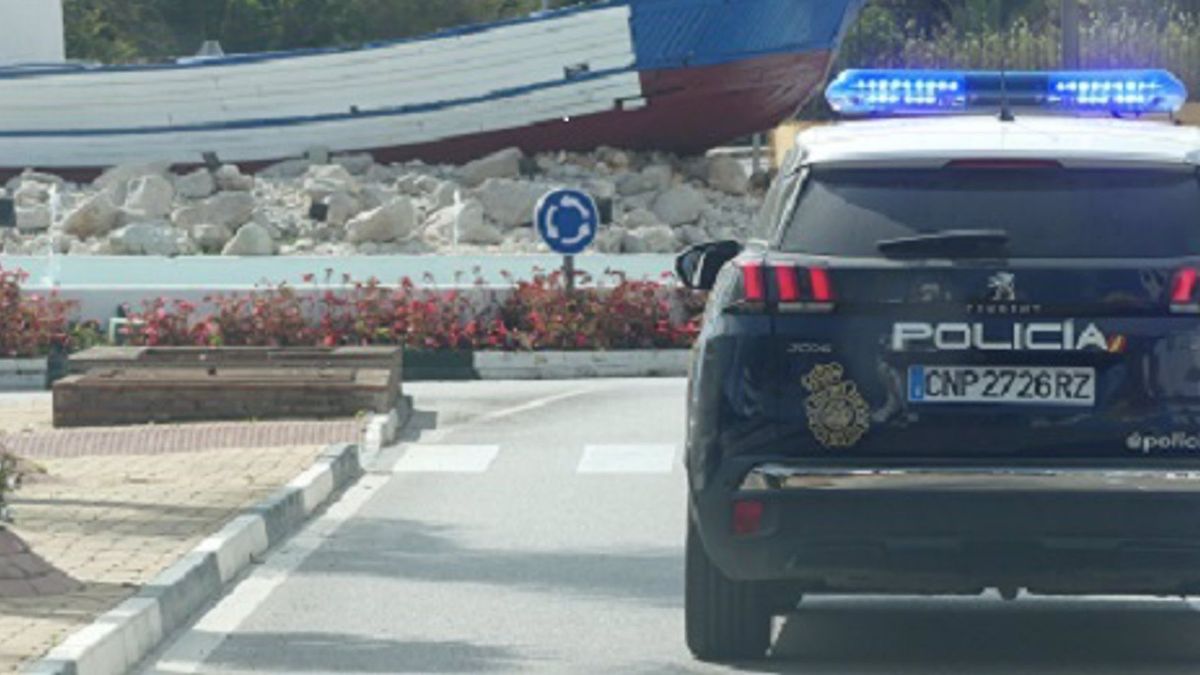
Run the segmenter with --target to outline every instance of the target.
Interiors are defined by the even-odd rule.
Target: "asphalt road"
[[[205,616],[152,660],[146,673],[433,673],[472,672],[691,673],[748,671],[774,673],[1193,673],[1200,669],[1200,612],[1185,600],[1069,600],[1026,598],[1007,604],[994,597],[958,599],[823,598],[805,601],[796,614],[781,620],[773,658],[762,663],[720,668],[693,662],[682,642],[682,563],[684,478],[679,466],[683,432],[683,381],[432,384],[411,387],[418,411],[407,442],[382,452],[365,478],[293,540],[271,555]]]

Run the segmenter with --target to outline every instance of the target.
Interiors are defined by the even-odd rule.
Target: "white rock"
[[[176,177],[175,182],[175,189],[178,196],[187,199],[204,199],[215,193],[217,188],[216,180],[207,169],[199,169],[185,175]]]
[[[240,227],[234,236],[226,245],[221,255],[242,257],[269,256],[274,254],[274,243],[268,230],[258,223],[250,222]]]
[[[707,182],[711,188],[733,195],[745,195],[749,188],[750,177],[742,162],[733,157],[714,157],[708,164],[708,171]]]
[[[250,221],[256,209],[256,201],[252,194],[245,192],[221,192],[201,203],[177,209],[171,217],[176,226],[188,230],[199,224],[212,224],[224,226],[232,230]]]
[[[191,231],[193,239],[202,250],[209,253],[219,253],[234,235],[226,226],[206,223],[194,226]]]
[[[190,252],[192,248],[186,234],[163,221],[127,225],[109,234],[108,242],[112,252],[118,255],[137,255],[174,256]]]
[[[339,165],[319,165],[310,167],[305,175],[303,190],[313,202],[320,202],[332,194],[341,193],[353,194],[358,192],[358,184],[350,173],[343,167]]]
[[[15,211],[16,227],[21,234],[40,232],[50,229],[52,219],[50,208],[43,204],[36,204],[28,207],[16,206]]]
[[[458,238],[461,243],[479,245],[496,245],[501,243],[504,238],[502,232],[496,227],[485,221],[484,207],[478,201],[469,200],[449,208],[453,213],[455,226],[458,233]]]
[[[610,199],[615,199],[617,195],[616,187],[613,181],[604,179],[590,179],[584,187],[586,192],[597,200]]]
[[[155,175],[166,177],[170,166],[169,162],[155,162],[151,163],[122,165],[108,169],[92,183],[95,188],[112,192],[114,204],[124,202],[128,183],[134,179],[149,175]]]
[[[417,179],[416,184],[417,188],[424,194],[431,195],[439,188],[442,183],[443,182],[434,176],[422,175]]]
[[[171,182],[161,175],[149,174],[132,180],[128,185],[128,193],[123,208],[137,220],[157,220],[163,218],[171,213],[175,194],[175,190]]]
[[[710,241],[708,234],[705,229],[695,225],[686,225],[679,228],[678,235],[680,243],[685,246],[690,246],[703,243]]]
[[[360,202],[360,207],[359,211],[377,208],[388,203],[400,195],[399,191],[382,185],[369,185],[362,188],[360,196],[358,198]]]
[[[357,244],[368,241],[383,242],[402,240],[412,237],[417,225],[417,212],[412,200],[405,197],[398,197],[387,204],[376,209],[360,214],[348,223],[346,228],[348,241]]]
[[[375,164],[375,160],[370,154],[364,153],[354,154],[339,155],[332,158],[332,163],[344,167],[351,175],[360,176],[366,174]]]
[[[674,171],[669,165],[652,165],[645,168],[639,173],[627,173],[619,175],[615,187],[618,194],[624,196],[630,196],[663,191],[668,189],[674,183]]]
[[[655,225],[655,226],[636,229],[632,234],[641,239],[650,253],[671,253],[678,252],[679,242],[672,228],[663,225]]]
[[[399,242],[381,244],[380,249],[381,252],[389,255],[425,255],[437,251],[419,238],[414,238],[405,241]]]
[[[414,173],[408,173],[397,178],[395,186],[399,193],[409,196],[416,196],[422,193],[419,184],[422,175]]]
[[[658,191],[666,190],[673,185],[675,176],[674,171],[670,165],[666,164],[658,164],[649,166],[642,170],[642,174],[644,181],[651,185],[653,190]]]
[[[629,153],[622,150],[605,146],[601,146],[595,153],[597,158],[613,169],[627,169],[631,164]]]
[[[17,176],[9,182],[10,189],[25,181],[41,183],[47,186],[52,186],[56,185],[63,189],[68,186],[67,182],[62,178],[53,174],[27,169]]]
[[[338,242],[336,243],[323,243],[318,245],[313,249],[312,254],[319,256],[323,256],[344,257],[356,255],[356,250],[354,246],[346,243]]]
[[[706,205],[705,197],[701,192],[687,185],[679,185],[659,195],[654,202],[653,210],[661,222],[674,226],[693,223],[697,221]]]
[[[360,213],[363,209],[362,203],[356,198],[346,193],[336,193],[326,198],[325,204],[328,210],[325,221],[326,222],[337,227],[343,227],[352,218]]]
[[[363,178],[367,181],[373,183],[389,183],[397,180],[397,172],[392,168],[378,164],[373,164],[366,172]]]
[[[459,191],[459,186],[449,181],[439,182],[439,184],[432,192],[433,202],[436,208],[440,209],[452,206],[456,203],[456,196]]]
[[[227,164],[220,167],[215,173],[214,177],[218,188],[222,191],[249,191],[253,189],[255,185],[254,176],[244,175],[236,165]]]
[[[486,180],[476,192],[476,196],[483,206],[486,216],[502,228],[508,229],[532,223],[534,210],[539,200],[550,188],[544,185],[495,178]]]
[[[622,240],[625,234],[623,230],[611,227],[602,229],[598,234],[593,247],[600,253],[622,253]]]
[[[99,235],[106,234],[116,226],[121,213],[119,208],[115,205],[109,192],[100,192],[85,199],[76,206],[63,220],[61,229],[67,233],[83,239]]]
[[[22,180],[13,193],[13,198],[15,206],[19,208],[23,207],[30,208],[41,204],[45,204],[49,201],[51,186],[53,185],[34,180],[30,180],[26,178]]]
[[[267,179],[294,179],[305,175],[309,168],[313,166],[313,162],[308,159],[289,159],[269,166],[258,173],[259,177]]]
[[[457,172],[458,177],[466,186],[473,187],[480,185],[488,179],[497,178],[517,178],[520,174],[520,166],[524,156],[523,152],[517,148],[508,148],[471,162],[459,168]]]
[[[661,223],[656,215],[652,212],[643,208],[635,208],[627,213],[621,218],[620,222],[623,227],[627,229],[635,229],[645,227],[660,225]]]
[[[623,251],[629,253],[675,253],[678,247],[678,243],[673,230],[669,226],[660,225],[636,229],[625,233],[622,243]]]
[[[103,245],[104,253],[108,253],[108,246],[106,241],[100,240],[95,240],[88,242],[72,238],[67,253],[69,255],[97,255],[101,254],[100,250]]]

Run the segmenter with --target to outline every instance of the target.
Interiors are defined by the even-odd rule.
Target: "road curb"
[[[687,350],[624,350],[620,351],[556,352],[503,352],[409,353],[405,355],[404,378],[406,382],[446,380],[554,380],[558,379],[684,377],[688,374],[691,352]]]
[[[356,480],[363,473],[359,448],[354,445],[329,446],[308,470],[267,499],[242,513],[144,586],[138,593],[75,633],[23,672],[40,675],[119,675],[129,671],[201,610],[224,593],[227,584],[273,547],[285,541],[333,496]]]
[[[362,448],[360,455],[360,464],[365,468],[371,466],[375,458],[383,448],[395,442],[402,430],[408,422],[413,410],[413,399],[409,396],[401,395],[398,400],[396,408],[386,414],[373,415],[368,421],[364,430]]]

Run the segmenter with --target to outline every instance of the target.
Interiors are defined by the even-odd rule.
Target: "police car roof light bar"
[[[1176,77],[1166,70],[1115,70],[1031,72],[904,70],[846,70],[827,87],[826,98],[835,112],[853,116],[926,114],[966,112],[972,109],[994,110],[1008,105],[1014,108],[1036,108],[1067,113],[1096,113],[1114,115],[1172,114],[1181,110],[1188,98],[1187,87]]]

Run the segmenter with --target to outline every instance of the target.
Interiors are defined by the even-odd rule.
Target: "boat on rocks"
[[[70,177],[89,177],[110,166],[149,161],[188,167],[214,161],[236,163],[249,170],[314,152],[370,152],[379,161],[463,162],[503,148],[518,147],[528,153],[556,150],[589,150],[600,146],[691,153],[770,127],[796,112],[825,82],[840,41],[865,0],[609,0],[502,22],[462,27],[417,38],[338,49],[194,57],[163,64],[120,66],[39,63],[4,66],[0,75],[0,177],[32,168]]]

